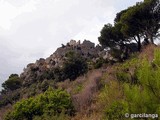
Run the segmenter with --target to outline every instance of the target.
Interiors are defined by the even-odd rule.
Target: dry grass
[[[95,120],[93,119],[98,120],[99,117],[98,116],[95,111],[95,105],[94,107],[96,100],[95,102],[95,97],[96,97],[99,90],[101,86],[101,80],[102,74],[101,70],[95,70],[91,71],[87,74],[86,79],[86,80],[83,86],[83,90],[79,93],[72,96],[73,103],[76,110],[78,114],[73,118],[71,119],[75,120],[79,120],[81,118],[83,120],[89,120],[87,119]],[[96,116],[98,117],[95,117]]]
[[[79,77],[75,80],[74,81],[66,80],[62,82],[57,83],[58,88],[60,88],[65,90],[72,95],[76,94],[78,91],[76,90],[78,86],[79,88],[79,85],[82,85],[83,86],[86,81],[86,76],[81,76]]]
[[[156,45],[151,44],[146,46],[142,49],[142,50],[139,56],[139,59],[143,59],[144,57],[148,59],[150,61],[152,61],[154,57],[154,50],[156,47],[160,47],[160,46],[156,46]]]
[[[89,111],[91,105],[93,101],[93,99],[97,91],[99,90],[100,86],[100,78],[102,74],[101,73],[99,70],[95,70],[93,71],[92,71],[87,74],[86,81],[83,85],[84,86],[83,90],[79,93],[75,95],[73,95],[73,103],[77,111],[83,114],[89,114],[90,109]],[[87,112],[89,113],[86,113]]]
[[[58,83],[58,86],[64,89],[65,89],[71,94],[72,98],[73,104],[78,114],[73,118],[71,119],[76,120],[80,120],[78,119],[87,120],[90,118],[90,120],[98,120],[99,116],[94,112],[95,106],[95,96],[97,96],[97,94],[101,86],[101,82],[100,82],[102,74],[102,71],[100,70],[92,70],[94,71],[89,71],[86,75],[78,78],[74,81],[66,81],[62,83]],[[75,91],[80,84],[82,88],[77,92],[75,92]],[[90,116],[91,115],[93,116]]]
[[[103,120],[101,118],[103,117],[98,113],[94,112],[93,111],[91,116],[83,115],[79,114],[75,116],[77,117],[75,117],[70,120]]]
[[[0,120],[4,120],[4,117],[7,112],[12,109],[12,106],[10,104],[0,109]]]
[[[114,74],[116,69],[115,70],[114,66],[108,66],[108,67],[104,69],[94,70],[87,75],[88,76],[84,86],[84,88],[80,93],[73,96],[73,101],[75,108],[76,106],[77,114],[72,120],[98,120],[102,119],[104,106],[105,108],[107,103],[108,104],[110,104],[105,102],[107,101],[111,101],[114,99],[118,99],[122,97],[122,92],[118,83],[119,82],[113,81],[116,79]],[[107,85],[108,87],[103,87],[103,89],[101,91],[102,85]],[[110,88],[111,85],[112,88]],[[108,90],[109,89],[111,90]]]

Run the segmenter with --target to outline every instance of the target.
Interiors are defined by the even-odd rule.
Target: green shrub
[[[22,119],[32,120],[34,116],[41,116],[47,112],[50,111],[54,111],[54,114],[57,115],[59,115],[63,110],[65,113],[66,114],[71,114],[72,110],[73,112],[73,107],[71,102],[71,98],[69,94],[66,92],[62,90],[54,90],[50,88],[47,91],[42,94],[39,95],[34,98],[30,98],[28,99],[22,100],[18,102],[13,106],[13,110],[6,115],[5,120],[24,120]]]
[[[67,79],[73,80],[77,78],[79,76],[84,74],[88,71],[88,67],[87,62],[82,56],[77,53],[73,52],[75,51],[71,51],[67,53],[66,53],[64,62],[63,62],[62,66],[57,67],[53,69],[52,68],[53,77],[52,77],[56,82],[63,81]]]
[[[37,87],[37,83],[34,83],[30,85],[26,90],[26,94],[28,98],[31,97],[35,96],[38,92],[36,91],[38,90]]]
[[[131,80],[130,79],[130,75],[127,73],[123,71],[118,71],[120,72],[116,72],[116,74],[117,80],[125,82],[130,82]]]
[[[94,68],[97,69],[101,67],[102,67],[102,66],[105,62],[106,61],[102,58],[98,58],[100,59],[96,60],[96,63],[94,64]]]
[[[73,108],[71,101],[71,97],[70,96],[66,91],[60,90],[55,90],[53,91],[50,87],[43,95],[39,96],[38,100],[42,103],[43,106],[44,104],[45,109],[48,110],[53,110],[57,113],[61,113],[64,109],[68,111],[72,110]]]
[[[87,72],[88,68],[86,60],[78,54],[77,54],[73,52],[70,52],[66,54],[67,59],[66,60],[63,65],[62,71],[63,71],[64,78],[67,79],[73,80],[77,78],[79,76]]]
[[[53,69],[54,77],[53,77],[56,82],[61,81],[63,81],[65,78],[63,71],[63,69],[59,67],[57,67]]]
[[[70,120],[70,116],[66,114],[63,112],[59,113],[61,114],[56,114],[55,116],[54,111],[52,113],[52,111],[48,113],[46,112],[41,116],[36,116],[32,119],[35,120]]]
[[[103,97],[100,98],[102,99],[101,104],[105,107],[103,108],[104,112],[104,119],[106,119],[111,120],[109,119],[118,120],[122,120],[126,119],[124,115],[126,114],[124,113],[135,114],[145,113],[148,114],[160,114],[160,100],[159,102],[160,96],[160,49],[156,49],[154,52],[154,60],[152,61],[145,59],[138,61],[136,59],[130,60],[121,65],[120,64],[117,68],[118,72],[116,73],[118,79],[124,81],[128,80],[128,73],[134,72],[132,74],[134,78],[138,80],[138,84],[131,84],[127,82],[118,82],[115,84],[108,84],[108,87],[105,87],[103,91],[99,94]],[[120,85],[119,88],[122,88],[123,91],[121,94],[121,97],[118,97],[119,93],[117,84]],[[114,83],[116,82],[111,82]],[[145,119],[147,118],[142,118]]]
[[[140,83],[140,84],[132,86],[128,84],[126,84],[124,86],[124,90],[126,98],[126,100],[129,104],[129,109],[131,113],[141,113],[160,114],[160,101],[159,103],[160,95],[160,63],[159,65],[160,57],[160,50],[155,50],[154,56],[154,60],[152,63],[147,60],[148,59],[143,59],[140,64],[141,64],[139,68],[137,70],[137,77]]]
[[[16,102],[18,99],[19,101],[20,95],[20,91],[16,90],[12,92],[11,91],[6,94],[4,94],[0,95],[0,107],[6,106],[8,104],[12,104]]]
[[[156,66],[157,64],[157,67],[160,67],[160,49],[155,49],[154,53],[154,57],[153,62]]]
[[[122,50],[115,48],[113,48],[109,51],[111,52],[111,56],[119,61],[122,61],[121,54],[122,56]]]
[[[105,109],[105,114],[104,119],[109,120],[124,120],[125,116],[125,113],[128,113],[128,103],[124,101],[115,101],[117,102],[113,102],[110,108],[106,110]]]
[[[115,113],[111,116],[112,113],[110,112],[117,111],[113,109],[113,106],[116,106],[111,104],[119,104],[115,101],[121,101],[123,98],[123,91],[122,84],[119,84],[119,82],[112,80],[108,82],[107,85],[104,86],[100,92],[99,97],[98,95],[99,100],[98,98],[98,103],[100,104],[100,108],[103,110],[102,115],[105,118],[103,119],[113,120],[108,118],[116,118],[117,116],[118,115],[114,116],[115,114]],[[119,115],[121,114],[119,113],[118,113]]]
[[[48,81],[46,80],[44,80],[41,84],[41,89],[42,91],[46,91],[48,89],[49,85]]]
[[[139,83],[137,76],[137,68],[141,67],[140,66],[140,62],[137,58],[133,58],[133,59],[128,60],[124,62],[125,63],[119,65],[118,67],[117,65],[116,73],[116,77],[118,81],[125,82],[133,84],[135,84]]]
[[[10,91],[11,90],[12,91],[17,89],[21,87],[21,85],[22,81],[17,74],[11,74],[8,79],[9,80],[6,80],[3,84],[2,82],[2,87],[3,87],[5,91]]]
[[[41,115],[43,111],[42,112],[42,108],[40,104],[41,103],[38,103],[36,99],[32,98],[30,98],[26,100],[21,100],[21,101],[16,103],[13,107],[13,111],[8,113],[5,118],[5,120],[13,120],[11,119],[18,120],[24,120],[22,119],[32,120],[33,116],[36,115]]]
[[[82,92],[83,87],[84,88],[83,84],[79,83],[74,89],[73,94],[78,94],[81,90]]]

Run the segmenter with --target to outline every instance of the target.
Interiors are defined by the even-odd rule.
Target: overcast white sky
[[[82,40],[86,39],[98,43],[97,37],[100,35],[100,30],[102,29],[103,25],[109,22],[112,23],[115,16],[117,12],[130,6],[142,0],[0,0],[0,84],[6,80],[8,76],[12,73],[21,73],[24,67],[29,63],[34,62],[38,59],[47,57],[55,51],[57,47],[60,47],[62,43],[65,44],[71,39]]]

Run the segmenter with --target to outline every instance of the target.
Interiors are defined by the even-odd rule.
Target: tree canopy
[[[88,69],[87,64],[87,63],[84,58],[80,56],[80,55],[76,53],[71,51],[72,52],[68,52],[66,55],[66,59],[67,58],[64,63],[62,70],[65,78],[67,79],[70,78],[68,79],[73,80],[75,79],[79,76],[87,72]]]
[[[12,91],[17,89],[21,87],[22,80],[19,78],[18,74],[11,74],[7,80],[2,84],[2,88],[3,87],[5,91],[10,91],[11,90]]]
[[[103,29],[101,31],[101,36],[98,38],[101,45],[105,47],[109,47],[112,48],[118,45],[120,46],[124,44],[125,40],[125,38],[121,32],[120,29],[121,31],[121,24],[116,24],[115,26],[111,26],[113,25],[109,23],[106,25],[104,25]]]
[[[104,26],[101,31],[101,35],[98,39],[101,45],[105,47],[109,47],[111,48],[118,45],[118,46],[123,45],[127,42],[129,42],[136,41],[138,48],[139,52],[141,48],[142,39],[143,41],[144,39],[153,44],[154,44],[154,39],[158,37],[159,36],[160,20],[160,5],[159,0],[143,0],[145,1],[136,3],[136,5],[130,7],[117,13],[116,17],[114,20],[114,25],[109,24],[105,25]]]

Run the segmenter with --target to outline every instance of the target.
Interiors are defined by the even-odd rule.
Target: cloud
[[[12,73],[21,73],[26,65],[31,62],[35,62],[37,58],[43,57],[47,57],[55,51],[57,47],[61,46],[62,43],[65,44],[71,39],[75,39],[80,40],[88,39],[97,43],[98,43],[97,37],[100,35],[100,31],[105,23],[111,22],[112,23],[116,13],[123,6],[127,6],[134,3],[139,0],[133,0],[129,1],[125,0],[117,0],[113,1],[107,0],[44,0],[0,0],[0,17],[1,15],[0,24],[0,65],[1,63],[0,71],[0,76],[6,76]]]
[[[35,8],[35,4],[36,2],[30,0],[30,1],[26,3],[21,6],[19,6],[17,7],[12,4],[13,0],[12,3],[10,0],[10,2],[2,0],[0,2],[0,17],[1,15],[0,23],[1,29],[8,30],[9,30],[12,24],[12,20],[19,15],[21,15],[23,13],[28,12],[32,12]]]

